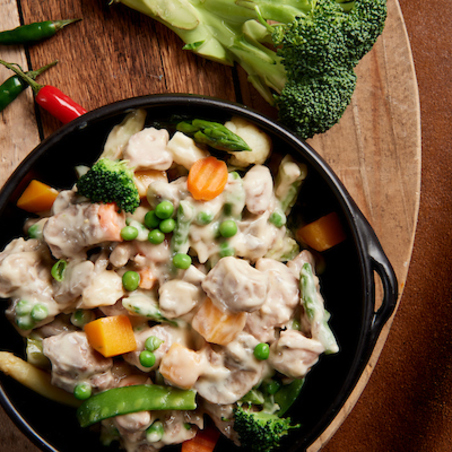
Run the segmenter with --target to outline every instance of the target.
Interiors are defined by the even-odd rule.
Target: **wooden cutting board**
[[[56,85],[89,110],[132,96],[157,93],[196,93],[240,102],[274,118],[277,112],[267,105],[247,82],[244,72],[207,61],[181,49],[182,44],[176,36],[160,24],[120,5],[109,6],[105,0],[49,0],[45,2],[20,0],[20,11],[15,1],[0,0],[0,29],[13,28],[21,23],[28,23],[51,19],[84,18],[81,22],[69,26],[52,39],[25,49],[20,46],[0,48],[0,58],[34,70],[55,59],[60,63],[41,77],[39,83]],[[388,0],[389,14],[385,30],[374,48],[357,67],[358,83],[355,95],[341,122],[325,134],[309,141],[334,169],[374,228],[397,274],[401,295],[405,283],[413,245],[419,205],[421,168],[420,111],[416,79],[410,47],[398,0]],[[42,139],[61,126],[58,122],[33,104],[32,93],[28,90],[0,114],[0,141],[1,145],[0,186],[4,183],[18,164]],[[387,337],[392,320],[384,329],[371,360],[351,397],[324,434],[309,448],[310,452],[318,451],[341,425],[364,389]],[[0,408],[0,443],[8,452],[37,450],[13,425]],[[0,81],[4,80],[12,74],[1,66]]]

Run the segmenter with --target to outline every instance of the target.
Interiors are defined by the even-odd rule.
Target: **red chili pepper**
[[[64,123],[67,123],[87,112],[88,111],[78,104],[56,87],[49,85],[41,85],[25,74],[15,63],[8,63],[0,59],[0,64],[1,64],[15,72],[22,80],[32,87],[35,94],[35,100],[38,104],[52,115]]]

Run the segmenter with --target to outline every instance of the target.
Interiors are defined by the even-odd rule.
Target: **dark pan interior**
[[[284,153],[289,152],[309,165],[309,177],[303,186],[295,212],[302,212],[303,220],[310,221],[333,210],[339,213],[348,237],[345,242],[325,253],[326,269],[321,278],[326,307],[332,315],[330,323],[338,339],[341,351],[335,356],[323,356],[307,377],[301,396],[288,414],[302,426],[283,443],[283,451],[304,450],[324,430],[345,401],[361,373],[371,350],[367,338],[374,309],[373,300],[368,293],[369,282],[359,238],[359,228],[354,221],[353,206],[327,166],[308,147],[300,148],[300,143],[281,128],[255,113],[233,104],[223,106],[220,101],[196,97],[174,96],[152,96],[123,102],[94,111],[66,126],[41,144],[14,174],[0,195],[0,246],[1,250],[12,239],[21,235],[26,214],[15,207],[15,202],[29,180],[35,178],[58,188],[70,188],[75,182],[74,166],[81,164],[90,164],[98,157],[108,133],[114,125],[120,122],[128,108],[140,106],[148,109],[148,124],[160,123],[167,127],[174,114],[223,121],[234,115],[244,115],[272,136],[275,150]],[[0,396],[2,404],[31,439],[45,450],[55,450],[63,452],[96,451],[103,450],[96,433],[79,428],[73,410],[51,402],[37,395],[1,374],[0,381],[4,392]],[[12,351],[23,357],[23,341],[2,314],[0,318],[0,349]],[[235,451],[229,441],[222,440],[216,451]],[[2,311],[8,306],[4,300]]]

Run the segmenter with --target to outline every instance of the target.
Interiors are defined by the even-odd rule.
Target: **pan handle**
[[[398,294],[398,284],[396,276],[392,266],[387,257],[374,231],[363,214],[359,211],[360,230],[364,247],[367,252],[367,257],[370,262],[370,271],[377,273],[381,280],[383,288],[383,298],[381,306],[373,315],[370,333],[371,344],[375,344],[382,329],[393,313],[397,304]],[[375,278],[373,273],[370,278],[371,284],[371,293],[375,303]]]

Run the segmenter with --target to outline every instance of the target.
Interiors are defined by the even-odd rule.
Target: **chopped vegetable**
[[[169,219],[172,215],[174,211],[174,207],[172,203],[169,201],[164,201],[160,202],[155,208],[155,214],[160,220]]]
[[[212,426],[208,426],[203,429],[198,431],[195,437],[189,440],[185,441],[182,446],[181,452],[213,452],[220,436],[219,430]]]
[[[324,216],[313,222],[299,228],[296,232],[296,236],[298,240],[315,250],[320,252],[325,251],[344,241],[346,239],[346,235],[340,221],[339,217],[334,211],[329,214]]]
[[[36,103],[62,122],[67,123],[86,113],[88,111],[82,107],[56,87],[49,85],[41,85],[39,84],[25,73],[20,68],[17,64],[10,63],[0,60],[0,63],[14,72],[26,83],[31,86],[35,94],[35,99]]]
[[[135,350],[137,346],[133,330],[129,318],[124,315],[103,317],[93,321],[85,325],[85,332],[91,346],[105,357],[110,357],[119,355],[130,352]]]
[[[266,360],[269,358],[270,352],[270,348],[268,344],[266,343],[259,343],[254,349],[254,356],[259,360]]]
[[[209,342],[221,345],[226,345],[235,339],[239,333],[243,330],[246,322],[246,312],[235,313],[225,312],[216,307],[208,297],[195,315],[192,321],[193,328],[197,331]]]
[[[219,160],[212,156],[198,160],[190,169],[187,183],[188,189],[195,200],[208,201],[213,199],[223,192],[228,179],[228,171],[225,162]]]
[[[165,235],[162,231],[158,229],[153,229],[155,230],[150,231],[148,235],[148,241],[153,244],[161,244],[165,239]]]
[[[133,213],[140,204],[140,199],[138,191],[134,182],[133,173],[124,161],[116,161],[104,158],[97,161],[88,172],[77,181],[77,187],[79,194],[86,197],[95,203],[99,202],[106,203],[116,203],[117,207],[126,212]]]
[[[64,275],[67,265],[67,261],[60,259],[53,266],[51,270],[51,274],[54,279],[59,282],[60,282],[64,279]]]
[[[48,185],[36,180],[32,180],[20,197],[17,202],[17,206],[25,211],[35,213],[50,210],[55,200],[59,193],[58,191]]]
[[[18,75],[14,75],[10,77],[0,85],[0,111],[2,111],[22,93],[28,86]],[[56,60],[51,63],[44,66],[39,69],[34,71],[29,71],[25,74],[34,80],[37,78],[37,77],[48,69],[56,65],[59,62]]]
[[[186,254],[182,253],[177,253],[173,258],[172,262],[175,267],[179,269],[185,270],[187,269],[191,266],[192,260],[190,256]]]
[[[192,135],[195,141],[209,146],[215,149],[227,151],[251,151],[251,150],[247,143],[239,136],[227,128],[222,124],[204,120],[196,119],[191,122],[182,122],[177,125],[177,130],[178,130],[188,135]]]
[[[124,289],[130,292],[134,291],[135,290],[139,287],[140,283],[140,274],[137,272],[129,270],[124,273],[122,277],[122,282]]]
[[[37,22],[25,25],[19,26],[13,29],[0,32],[0,44],[6,45],[27,44],[33,43],[52,37],[59,31],[66,26],[82,19],[67,19],[65,20],[50,20],[41,22]]]
[[[171,240],[171,250],[174,255],[178,253],[184,254],[188,251],[189,247],[189,241],[188,239],[190,226],[194,219],[195,211],[191,203],[186,200],[182,200],[179,205],[177,214],[176,223]]]
[[[92,396],[92,389],[91,385],[85,382],[76,385],[74,389],[74,396],[79,400],[85,400]]]
[[[195,400],[195,392],[182,390],[168,386],[154,385],[136,385],[115,388],[104,391],[95,395],[88,399],[81,405],[77,411],[77,417],[82,427],[87,427],[101,421],[112,417],[142,411],[167,410],[194,410],[197,406]]]

